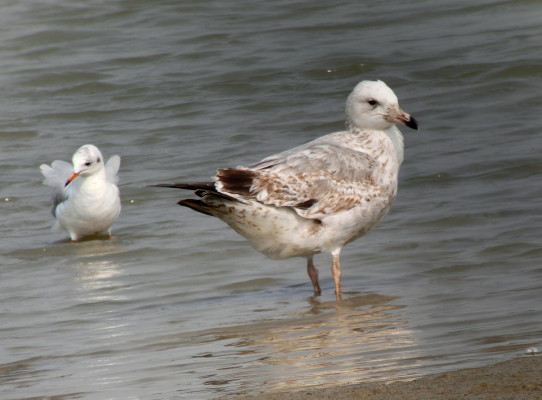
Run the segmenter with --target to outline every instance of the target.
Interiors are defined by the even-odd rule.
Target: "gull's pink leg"
[[[335,286],[336,300],[339,301],[342,299],[341,292],[340,278],[341,274],[340,265],[340,261],[339,257],[341,248],[332,252],[332,264],[331,268],[332,272],[332,276],[334,281]]]
[[[313,263],[313,257],[308,255],[307,260],[307,272],[311,280],[314,290],[315,295],[318,296],[321,294],[321,290],[319,285],[318,278],[319,271],[315,267]]]

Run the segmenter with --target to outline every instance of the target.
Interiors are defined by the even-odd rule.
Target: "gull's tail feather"
[[[213,208],[205,203],[204,201],[195,199],[184,199],[186,200],[181,200],[176,204],[190,208],[195,211],[211,216],[215,216],[212,212]]]
[[[149,185],[153,187],[165,187],[170,188],[192,190],[196,196],[202,198],[202,200],[196,199],[186,199],[180,200],[177,204],[187,207],[204,214],[216,217],[222,213],[222,211],[217,209],[223,207],[225,203],[231,202],[242,203],[242,201],[227,194],[218,192],[214,182],[178,182],[176,183],[165,183]],[[211,198],[215,201],[210,201]]]
[[[164,187],[180,189],[195,190],[216,190],[214,182],[181,182],[177,183],[163,183],[151,185],[149,186],[156,187]]]

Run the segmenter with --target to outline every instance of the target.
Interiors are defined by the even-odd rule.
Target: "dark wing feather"
[[[164,187],[181,189],[194,190],[199,190],[197,189],[206,190],[216,190],[214,182],[181,182],[177,183],[165,183],[150,185],[152,187]]]
[[[52,196],[52,207],[51,212],[54,218],[55,216],[56,218],[56,210],[57,206],[66,200],[67,200],[67,197],[64,192],[59,191],[55,191]]]
[[[260,173],[246,169],[224,168],[226,169],[218,169],[216,177],[218,185],[217,186],[220,192],[239,195],[246,197],[253,197],[253,193],[251,192],[251,188],[253,185],[254,181]]]

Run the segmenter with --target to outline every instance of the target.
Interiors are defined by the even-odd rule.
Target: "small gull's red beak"
[[[73,179],[74,179],[80,175],[78,174],[80,173],[72,172],[68,178],[65,184],[66,187]]]

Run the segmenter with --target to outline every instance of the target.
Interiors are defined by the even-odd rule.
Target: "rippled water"
[[[536,1],[469,1],[359,2],[285,1],[279,2],[159,1],[7,0],[0,5],[0,153],[2,225],[0,283],[0,398],[17,399],[45,396],[59,398],[210,398],[231,394],[267,392],[372,380],[409,379],[423,374],[476,365],[520,355],[526,347],[542,343],[542,251],[540,111],[542,104],[542,4]],[[220,222],[175,205],[182,192],[146,187],[162,181],[209,178],[216,167],[242,165],[342,128],[345,97],[359,80],[382,78],[395,90],[403,107],[421,122],[420,133],[405,130],[406,151],[398,196],[390,214],[376,231],[343,249],[344,302],[335,303],[328,256],[318,256],[323,295],[314,299],[302,259],[269,261]],[[67,243],[65,235],[50,231],[49,190],[40,183],[39,164],[68,158],[83,143],[95,143],[108,156],[120,153],[123,209],[112,239]]]

